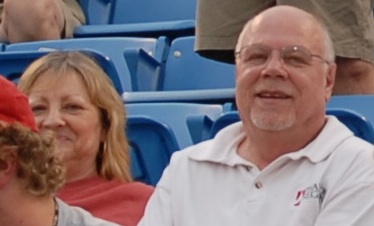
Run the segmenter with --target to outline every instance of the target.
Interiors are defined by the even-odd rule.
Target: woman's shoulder
[[[126,190],[135,194],[145,195],[147,196],[152,194],[154,190],[154,187],[150,185],[144,184],[146,183],[141,182],[133,181],[135,182],[125,183],[121,183],[123,184],[119,185],[119,188],[122,188]]]
[[[124,182],[117,180],[106,180],[102,178],[98,177],[96,178],[92,178],[74,182],[66,184],[59,192],[58,196],[63,197],[61,198],[68,197],[72,198],[75,197],[89,197],[93,195],[105,194],[109,193],[114,194],[119,194],[124,193],[128,195],[131,194],[135,196],[144,196],[148,197],[153,193],[154,187],[140,182]]]

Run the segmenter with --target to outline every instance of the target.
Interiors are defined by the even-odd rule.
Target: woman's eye
[[[75,111],[83,109],[80,105],[76,104],[68,104],[64,106],[64,109],[71,111]]]
[[[33,113],[38,113],[43,111],[46,110],[46,107],[41,105],[34,105],[36,106],[31,106],[31,109]]]

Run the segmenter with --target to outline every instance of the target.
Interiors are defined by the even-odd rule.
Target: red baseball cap
[[[38,131],[32,111],[29,102],[28,97],[21,92],[16,86],[15,84],[9,81],[4,77],[0,75],[0,121],[4,121],[8,123],[17,122],[31,129],[36,132]]]

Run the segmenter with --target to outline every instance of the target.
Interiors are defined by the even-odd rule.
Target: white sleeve
[[[162,176],[156,187],[154,192],[148,202],[146,207],[145,212],[142,218],[138,224],[138,226],[173,226],[172,211],[172,207],[170,185],[170,165],[164,171]]]
[[[351,187],[339,194],[333,199],[322,209],[320,214],[314,226],[330,225],[349,226],[374,226],[374,183],[361,183]]]
[[[344,175],[341,179],[337,181],[331,194],[326,201],[321,207],[321,211],[316,221],[315,226],[329,225],[350,226],[374,226],[374,159],[373,152],[368,152],[364,155],[362,155],[353,161],[349,168],[345,169]]]

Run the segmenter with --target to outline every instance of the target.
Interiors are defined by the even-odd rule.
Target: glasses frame
[[[329,65],[334,62],[332,62],[330,61],[317,54],[312,53],[308,48],[302,46],[294,45],[285,46],[280,48],[281,49],[273,48],[269,47],[265,45],[254,44],[250,45],[242,46],[240,50],[235,52],[235,56],[239,58],[240,60],[244,62],[242,59],[241,54],[243,50],[249,48],[249,47],[258,46],[267,49],[271,50],[269,53],[268,57],[264,63],[265,64],[269,61],[270,55],[274,50],[275,50],[279,51],[280,55],[280,58],[283,64],[285,64],[282,56],[284,56],[282,54],[285,49],[291,49],[295,50],[300,49],[307,53],[310,57],[310,59],[314,58],[312,57],[320,59],[323,63],[325,63]],[[260,65],[259,63],[258,67]]]

